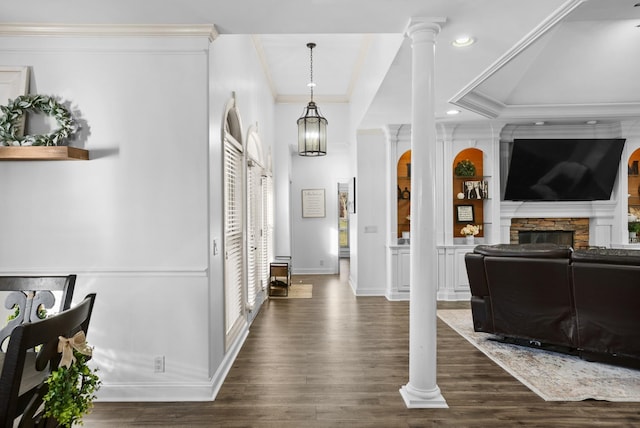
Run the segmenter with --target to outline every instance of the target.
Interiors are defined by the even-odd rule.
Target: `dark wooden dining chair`
[[[56,312],[70,308],[76,280],[76,275],[67,275],[65,276],[0,276],[0,291],[8,292],[4,304],[5,308],[10,309],[17,308],[17,316],[9,321],[5,326],[0,329],[0,349],[6,349],[2,346],[15,327],[23,323],[35,321],[41,318],[38,313],[43,309],[47,310],[55,307]],[[54,292],[62,292],[57,307]]]
[[[0,375],[0,427],[4,428],[13,427],[17,421],[19,427],[44,427],[55,426],[43,416],[43,398],[47,391],[46,379],[51,371],[57,370],[61,357],[58,351],[59,336],[70,338],[79,331],[87,333],[95,300],[96,294],[88,294],[80,304],[50,317],[32,322],[24,323],[15,327],[10,337],[6,354],[0,356],[3,360]]]

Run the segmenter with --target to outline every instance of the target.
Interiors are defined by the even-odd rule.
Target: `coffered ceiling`
[[[436,113],[439,120],[480,120],[488,118],[511,120],[565,120],[586,117],[600,119],[640,115],[640,79],[636,78],[640,63],[640,7],[633,7],[639,0],[260,0],[237,0],[229,2],[210,0],[23,0],[0,2],[0,23],[114,24],[214,24],[222,37],[228,34],[251,34],[267,74],[275,102],[304,102],[308,99],[309,53],[306,42],[315,42],[314,63],[315,98],[320,102],[349,102],[354,88],[365,73],[365,57],[389,56],[377,62],[388,67],[380,73],[386,77],[370,90],[376,95],[360,127],[375,127],[391,123],[408,123],[410,119],[411,48],[403,33],[411,17],[446,17],[436,48]],[[466,48],[454,48],[450,42],[463,33],[476,37],[476,43]],[[373,37],[398,45],[398,50],[376,51]],[[456,107],[462,112],[453,119],[445,113]]]

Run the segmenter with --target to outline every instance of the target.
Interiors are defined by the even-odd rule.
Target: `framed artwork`
[[[475,181],[464,181],[462,190],[464,194],[464,199],[484,199],[488,198],[488,185],[487,181],[473,180]]]
[[[302,218],[320,218],[325,217],[325,189],[302,189]]]
[[[469,222],[474,223],[474,214],[473,205],[456,205],[457,213],[456,211],[457,217],[457,222]]]
[[[12,100],[22,95],[26,95],[28,91],[29,77],[29,68],[25,66],[0,66],[0,105],[7,105],[9,100]],[[22,136],[24,132],[24,116],[17,128],[18,135]]]

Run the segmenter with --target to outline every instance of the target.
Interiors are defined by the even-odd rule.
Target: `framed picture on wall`
[[[0,105],[7,105],[9,100],[13,100],[19,96],[27,94],[29,85],[29,68],[26,66],[0,66]],[[25,119],[23,116],[17,126],[17,130],[18,136],[22,136],[24,132],[24,127]]]
[[[459,205],[456,207],[457,211],[457,221],[460,222],[474,222],[474,214],[473,205]]]
[[[320,218],[325,217],[325,189],[302,189],[302,218]]]

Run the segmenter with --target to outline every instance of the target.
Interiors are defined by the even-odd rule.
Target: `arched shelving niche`
[[[408,150],[401,155],[397,163],[397,236],[402,237],[402,232],[410,232],[410,222],[409,218],[411,209],[411,150]]]
[[[484,202],[488,197],[488,186],[483,173],[483,151],[475,148],[468,148],[459,152],[454,159],[452,166],[452,174],[453,184],[452,188],[453,212],[453,229],[452,231],[454,238],[464,238],[459,231],[465,226],[469,224],[478,225],[480,228],[479,234],[475,237],[484,237]]]
[[[631,155],[628,160],[628,212],[630,221],[629,224],[629,243],[636,243],[640,242],[640,174],[639,170],[640,166],[640,149],[636,149]],[[635,215],[636,221],[632,221]]]

